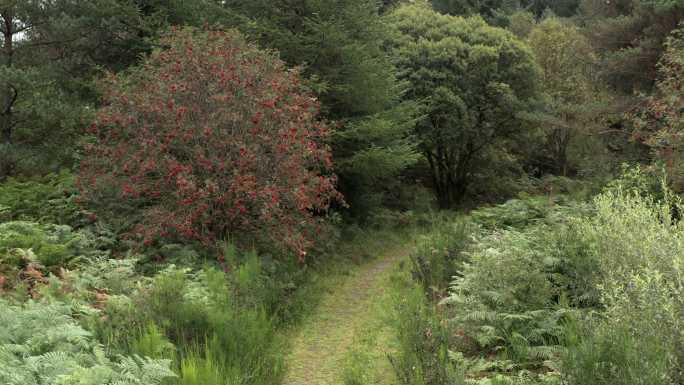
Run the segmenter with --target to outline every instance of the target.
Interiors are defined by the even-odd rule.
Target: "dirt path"
[[[384,319],[388,303],[389,276],[394,269],[408,254],[408,247],[384,254],[371,262],[354,268],[350,275],[324,297],[314,315],[307,320],[295,336],[287,359],[288,371],[282,385],[333,385],[344,384],[345,373],[357,366],[364,365],[359,371],[366,372],[363,385],[391,384],[392,372],[386,356],[391,349],[392,342],[391,333]]]

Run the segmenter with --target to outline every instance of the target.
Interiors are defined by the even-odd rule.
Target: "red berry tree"
[[[328,131],[326,125],[317,119],[319,108],[318,102],[300,83],[297,71],[287,69],[277,57],[246,42],[238,32],[201,31],[187,28],[170,32],[159,42],[164,49],[155,51],[141,66],[120,76],[110,75],[104,83],[105,106],[99,110],[96,121],[91,125],[92,142],[86,146],[79,182],[84,198],[102,212],[114,212],[134,218],[132,232],[146,243],[154,242],[160,237],[182,240],[195,240],[210,245],[217,240],[229,237],[244,242],[271,242],[273,246],[295,252],[302,258],[320,230],[320,212],[325,211],[332,201],[342,199],[334,187],[335,177],[327,174],[332,166],[330,152],[326,142]]]

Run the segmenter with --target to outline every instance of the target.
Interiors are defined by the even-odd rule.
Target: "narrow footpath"
[[[288,370],[282,385],[343,385],[348,371],[356,369],[367,373],[362,385],[388,385],[392,383],[393,374],[387,356],[392,350],[393,339],[391,330],[386,321],[390,304],[389,294],[391,274],[402,260],[408,260],[409,248],[405,248],[387,252],[369,262],[354,268],[349,276],[330,292],[325,295],[315,312],[301,327],[293,337],[290,353],[286,360]]]

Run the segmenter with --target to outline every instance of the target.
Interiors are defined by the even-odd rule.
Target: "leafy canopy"
[[[303,255],[321,230],[319,217],[314,216],[314,211],[323,211],[339,196],[334,187],[335,177],[323,174],[332,166],[330,152],[325,142],[328,136],[328,128],[317,119],[318,103],[301,84],[297,71],[288,71],[280,60],[248,43],[236,32],[210,32],[187,28],[173,31],[162,39],[161,45],[168,48],[155,51],[142,65],[121,76],[110,76],[105,85],[106,105],[98,113],[98,118],[91,128],[93,139],[81,164],[80,186],[87,201],[107,213],[133,220],[134,230],[148,245],[160,237],[203,242],[207,245],[230,236],[242,242],[258,239],[281,250],[289,250]]]
[[[380,15],[380,2],[373,0],[292,1],[287,0],[228,0],[225,5],[239,16],[233,23],[263,46],[278,50],[282,59],[291,66],[302,66],[303,75],[321,97],[323,116],[337,122],[330,141],[340,179],[339,186],[356,217],[362,217],[381,203],[377,201],[403,170],[416,163],[419,157],[409,136],[417,110],[413,103],[400,100],[406,86],[397,79],[396,71],[382,46],[388,30]]]
[[[410,87],[405,97],[423,102],[426,118],[417,124],[416,133],[420,141],[420,148],[430,164],[434,184],[441,207],[449,207],[460,202],[465,195],[473,168],[480,155],[498,141],[521,133],[525,129],[520,114],[530,110],[537,93],[536,78],[538,72],[529,48],[507,31],[490,26],[480,17],[465,18],[438,14],[422,3],[401,7],[387,17],[393,31],[390,43],[395,62]]]

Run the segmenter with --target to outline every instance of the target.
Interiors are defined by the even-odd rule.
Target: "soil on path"
[[[408,250],[402,249],[387,253],[353,269],[350,275],[332,290],[325,295],[315,312],[300,328],[292,341],[290,353],[286,360],[288,369],[282,385],[334,385],[343,384],[344,369],[349,367],[350,357],[356,354],[356,359],[368,361],[366,369],[370,371],[366,385],[387,384],[392,383],[392,371],[386,355],[392,351],[392,334],[385,318],[387,314],[390,276],[401,260],[407,258]]]

